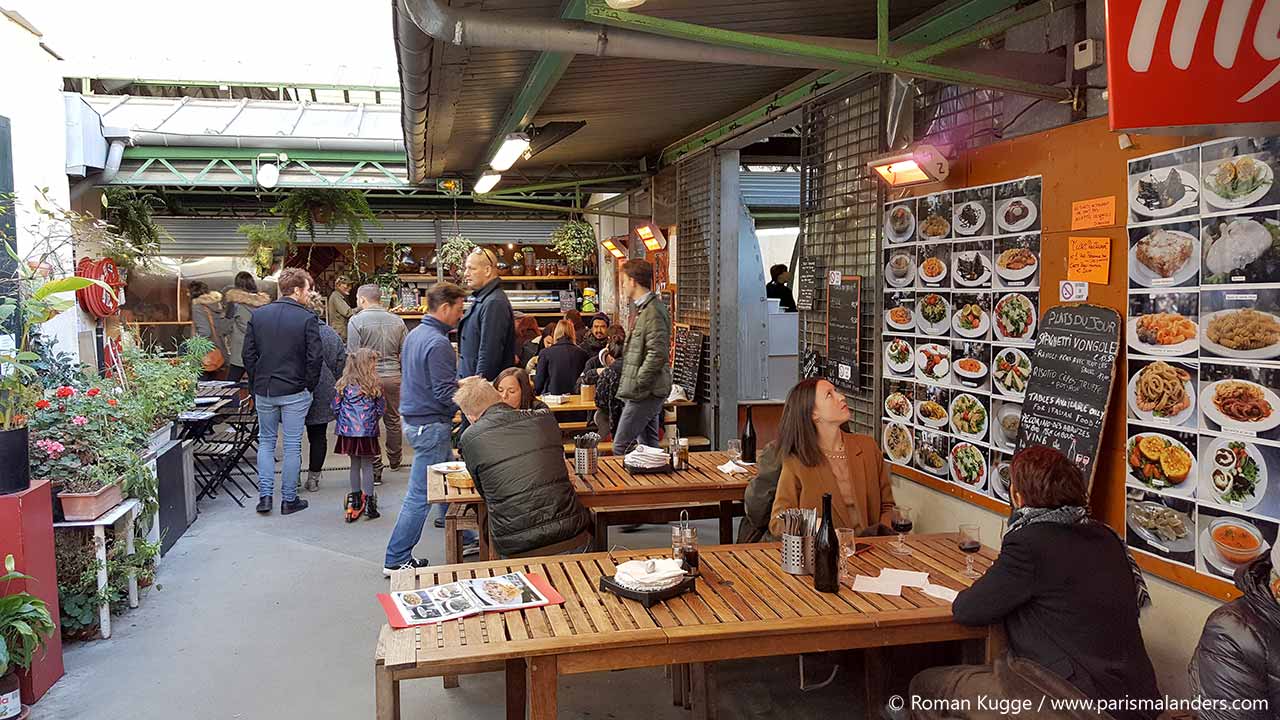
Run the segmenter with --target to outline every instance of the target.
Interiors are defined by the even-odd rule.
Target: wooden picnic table
[[[879,703],[886,676],[880,647],[962,640],[985,641],[987,656],[994,654],[999,639],[986,628],[969,628],[953,623],[950,604],[906,587],[898,597],[854,592],[846,585],[833,595],[814,591],[811,577],[788,575],[781,570],[778,543],[703,547],[701,554],[701,574],[695,591],[649,607],[598,589],[599,577],[614,573],[615,561],[667,555],[666,549],[612,555],[600,553],[430,567],[395,572],[391,580],[391,591],[418,589],[467,578],[496,576],[517,571],[542,575],[566,599],[562,605],[483,615],[397,630],[382,626],[375,655],[377,720],[400,718],[400,682],[407,679],[506,670],[507,720],[525,719],[526,703],[532,720],[557,718],[557,683],[559,675],[670,665],[691,665],[703,691],[715,685],[707,663],[723,660],[852,649],[867,649],[868,703]],[[972,582],[963,576],[964,560],[953,535],[908,536],[912,556],[894,556],[886,547],[893,538],[868,538],[874,548],[849,559],[854,574],[877,575],[882,567],[929,571],[931,582],[960,590]],[[997,554],[985,546],[975,558],[975,567],[985,572]],[[715,701],[702,697],[703,708]]]
[[[549,408],[553,413],[593,411],[597,410],[594,398],[588,401],[580,394],[565,395],[563,403],[555,404],[547,403]],[[665,407],[680,407],[691,406],[696,403],[686,400],[665,403]]]

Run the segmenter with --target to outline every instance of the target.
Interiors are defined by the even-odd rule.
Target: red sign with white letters
[[[1107,53],[1110,123],[1112,130],[1280,121],[1280,0],[1107,0]]]

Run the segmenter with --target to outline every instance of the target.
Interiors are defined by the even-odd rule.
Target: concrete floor
[[[407,465],[400,472],[388,472],[380,493],[384,514],[381,520],[344,524],[340,510],[347,487],[345,468],[327,471],[319,493],[304,493],[311,503],[309,510],[283,518],[277,512],[265,518],[223,496],[201,502],[199,518],[162,561],[155,586],[144,591],[141,607],[113,620],[113,638],[69,645],[65,651],[66,675],[34,709],[33,719],[86,720],[174,720],[373,718],[374,711],[372,658],[379,627],[386,621],[373,596],[387,587],[381,571],[383,552],[407,483]],[[842,667],[836,683],[817,691],[801,693],[795,657],[720,663],[721,718],[863,717],[859,668]],[[661,668],[564,677],[560,684],[561,717],[651,720],[686,720],[691,714],[671,705],[670,683]],[[502,674],[464,676],[461,688],[445,691],[439,679],[404,682],[403,716],[407,719],[482,720],[504,718]],[[635,548],[670,545],[666,526],[653,526],[635,534],[610,533],[613,543]],[[443,531],[428,526],[416,554],[437,563],[443,562]],[[826,678],[830,666],[809,664],[810,683]],[[700,537],[716,538],[715,521],[701,523]]]

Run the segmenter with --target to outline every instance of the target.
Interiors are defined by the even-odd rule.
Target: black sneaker
[[[258,505],[257,503],[256,511],[260,514],[270,514],[272,508],[273,500],[271,496],[261,496]]]
[[[412,558],[409,560],[396,566],[384,566],[384,576],[389,577],[395,572],[401,570],[411,570],[430,566],[429,560]]]
[[[462,554],[464,557],[479,555],[480,550],[478,540],[464,543]]]
[[[366,495],[365,498],[364,515],[366,519],[371,520],[379,518],[380,514],[377,507],[377,495]]]
[[[282,501],[281,508],[281,515],[287,515],[304,510],[308,507],[309,504],[307,500],[300,498],[296,498],[292,501]]]
[[[442,529],[445,527],[445,519],[442,517],[436,517],[433,521],[434,527]]]

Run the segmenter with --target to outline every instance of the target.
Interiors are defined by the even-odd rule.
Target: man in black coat
[[[584,550],[589,542],[590,515],[578,500],[567,471],[559,427],[552,414],[546,410],[526,411],[516,410],[506,405],[490,383],[474,376],[461,381],[454,401],[472,423],[462,434],[457,448],[488,508],[490,532],[495,551],[503,557],[537,554],[551,554]]]
[[[275,467],[274,449],[282,427],[284,436],[283,465],[281,476],[282,516],[305,509],[309,502],[296,496],[301,466],[301,449],[306,417],[321,371],[323,353],[318,318],[308,307],[308,297],[314,283],[308,272],[298,268],[287,268],[280,273],[279,281],[280,299],[254,311],[247,326],[242,354],[259,421],[257,465],[260,498],[256,512],[269,514],[273,504]]]
[[[514,365],[518,354],[512,305],[500,285],[496,260],[489,251],[477,247],[467,258],[464,265],[465,280],[472,291],[472,303],[459,325],[459,379],[478,374],[492,383],[502,371]]]

